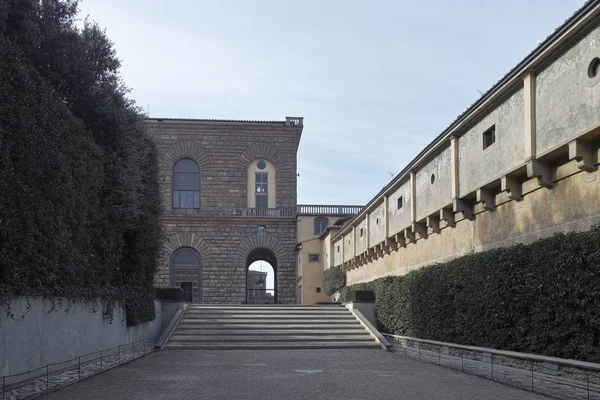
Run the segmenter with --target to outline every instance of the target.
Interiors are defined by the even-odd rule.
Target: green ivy
[[[77,26],[77,0],[5,0],[0,7],[0,149],[0,305],[6,308],[16,296],[39,296],[85,302],[98,298],[104,303],[105,314],[112,319],[112,306],[116,301],[126,309],[127,323],[133,325],[155,319],[153,279],[156,272],[163,239],[160,221],[161,210],[156,147],[145,131],[141,112],[126,96],[128,90],[119,76],[120,63],[111,42],[96,24],[85,21],[82,27]]]
[[[433,340],[596,362],[600,362],[600,227],[596,226],[587,232],[560,234],[526,245],[518,245],[464,256],[445,263],[421,268],[403,276],[382,278],[371,282],[349,286],[341,290],[342,301],[349,297],[348,293],[357,290],[374,290],[376,297],[376,314],[381,330],[385,332]]]

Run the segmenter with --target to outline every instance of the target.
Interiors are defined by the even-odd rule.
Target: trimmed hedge
[[[600,362],[600,227],[596,226],[589,231],[555,235],[528,245],[518,245],[464,256],[445,263],[425,267],[400,277],[387,277],[341,289],[341,298],[344,302],[354,290],[373,290],[376,295],[376,313],[380,329],[384,332],[441,341],[595,362]]]
[[[11,300],[19,296],[37,296],[71,302],[103,301],[107,319],[112,319],[115,301],[125,308],[128,326],[155,319],[153,279],[158,267],[163,238],[160,219],[162,210],[159,191],[157,150],[143,123],[143,114],[127,96],[128,91],[119,74],[120,63],[112,43],[98,25],[86,21],[79,27],[76,0],[4,0],[0,4],[0,302],[9,317]]]
[[[156,289],[157,295],[156,295],[159,300],[168,301],[184,301],[184,292],[182,288],[178,287],[165,287]]]
[[[334,267],[324,271],[323,276],[323,289],[326,294],[330,296],[337,292],[346,285],[346,273],[339,267]]]

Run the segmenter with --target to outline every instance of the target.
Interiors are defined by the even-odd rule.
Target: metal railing
[[[31,399],[39,397],[58,389],[68,386],[81,380],[90,377],[131,361],[154,351],[154,339],[145,339],[108,349],[90,353],[59,363],[52,363],[36,369],[18,374],[1,376],[2,394],[2,400],[13,399]]]
[[[257,217],[280,218],[291,218],[295,217],[295,210],[291,209],[281,208],[268,208],[264,209],[260,208],[248,208],[242,210],[241,216],[246,217]]]
[[[530,391],[559,399],[578,399],[587,400],[600,398],[600,364],[523,353],[447,343],[395,335],[384,334],[392,343],[394,352],[420,361],[439,365],[482,377]]]
[[[351,215],[359,213],[363,207],[354,205],[297,205],[297,209],[296,211],[298,215],[327,215],[334,216]]]

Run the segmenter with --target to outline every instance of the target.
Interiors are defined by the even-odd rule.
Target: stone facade
[[[201,260],[198,267],[185,267],[199,270],[199,290],[194,290],[194,302],[213,304],[241,304],[247,301],[246,278],[249,262],[266,257],[274,266],[277,303],[292,303],[296,302],[296,258],[294,253],[296,241],[296,200],[297,152],[302,130],[302,118],[286,118],[286,121],[269,122],[165,119],[147,119],[148,130],[155,140],[159,151],[161,191],[165,213],[163,223],[168,237],[164,250],[164,260],[156,278],[158,286],[180,285],[173,275],[173,253],[182,248],[193,248]],[[174,208],[174,165],[182,159],[192,159],[199,168],[199,207]],[[254,191],[252,166],[261,160],[268,162],[275,170],[275,177],[269,176],[270,186],[274,181],[276,191],[275,208],[257,209],[249,206],[249,191]]]

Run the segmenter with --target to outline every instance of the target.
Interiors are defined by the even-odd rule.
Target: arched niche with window
[[[176,287],[181,287],[184,291],[184,299],[189,302],[193,303],[197,303],[201,302],[201,260],[200,256],[194,248],[184,247],[176,250],[172,255],[171,264],[170,285]]]
[[[315,235],[319,235],[324,232],[328,225],[328,219],[326,218],[315,218],[314,223],[314,233]]]
[[[261,209],[276,208],[276,170],[274,166],[270,161],[263,159],[257,159],[250,163],[247,173],[247,191],[248,195],[247,202],[247,207]]]
[[[173,205],[173,209],[199,209],[200,205],[200,171],[197,163],[191,159],[185,157],[174,164],[173,168],[172,191]]]

